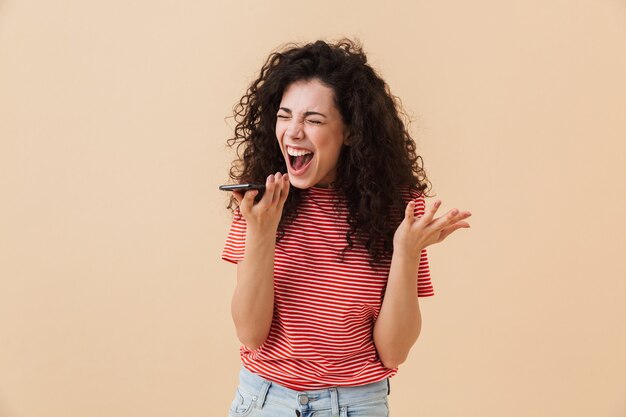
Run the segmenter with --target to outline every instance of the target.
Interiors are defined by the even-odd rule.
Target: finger
[[[414,219],[414,215],[415,203],[414,201],[410,201],[407,205],[405,209],[405,220],[410,224],[412,223]]]
[[[441,205],[441,200],[436,200],[431,206],[424,214],[421,218],[426,224],[430,223],[438,209]]]
[[[276,204],[279,202],[283,186],[282,175],[279,171],[274,176],[275,180],[275,184],[276,186],[272,200],[272,204]]]
[[[450,225],[455,221],[458,214],[458,209],[454,208],[449,211],[449,212],[437,219],[438,222],[437,227],[440,228],[444,228]]]
[[[282,188],[280,197],[279,204],[282,208],[287,198],[290,188],[290,183],[289,178],[287,173],[282,176]]]
[[[455,231],[461,228],[470,228],[470,225],[466,222],[459,222],[451,226],[443,228],[442,230],[439,238],[439,242],[440,241],[444,240],[445,238]]]
[[[232,193],[239,206],[240,206],[242,201],[244,197],[244,194],[239,191],[233,191]]]
[[[456,222],[467,218],[471,216],[471,213],[468,211],[461,212],[457,209],[453,209],[449,214],[448,225],[456,223]]]
[[[257,194],[258,194],[258,190],[249,190],[245,192],[245,193],[242,200],[240,202],[241,211],[246,212],[250,210],[254,204],[254,199]]]
[[[265,192],[259,203],[260,204],[264,206],[266,206],[270,205],[273,199],[274,192],[276,187],[274,175],[272,174],[271,174],[267,177],[265,186],[266,184]]]

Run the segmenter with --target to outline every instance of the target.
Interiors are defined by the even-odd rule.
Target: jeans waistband
[[[331,409],[336,410],[342,407],[375,400],[386,398],[390,390],[389,378],[380,381],[358,386],[339,386],[321,389],[301,391],[297,391],[266,379],[257,374],[250,371],[242,365],[239,376],[239,388],[257,397],[257,406],[262,407],[265,401],[281,404],[289,407],[313,410]]]

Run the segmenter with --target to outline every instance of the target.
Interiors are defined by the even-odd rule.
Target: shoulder
[[[424,215],[426,207],[426,203],[425,196],[422,191],[416,188],[409,185],[405,185],[400,187],[401,196],[403,201],[405,205],[410,201],[415,201],[415,206],[414,211],[416,216],[420,217]]]
[[[399,187],[400,193],[404,202],[407,203],[412,200],[415,201],[420,201],[425,202],[425,197],[422,191],[413,186],[409,185],[400,185]]]

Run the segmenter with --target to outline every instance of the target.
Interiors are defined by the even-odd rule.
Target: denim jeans
[[[239,383],[229,411],[229,417],[242,417],[246,416],[257,417],[389,417],[388,398],[390,387],[388,378],[378,382],[357,386],[346,387],[342,386],[316,390],[296,391],[265,379],[242,366],[239,375]]]

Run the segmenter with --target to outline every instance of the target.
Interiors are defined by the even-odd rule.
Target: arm
[[[249,229],[246,233],[246,246],[244,258],[237,264],[237,284],[231,302],[231,313],[236,329],[238,339],[246,346],[251,349],[256,349],[263,344],[269,334],[272,321],[274,304],[274,277],[273,273],[275,241],[275,234],[269,237]]]
[[[415,201],[411,201],[407,206],[404,219],[394,234],[394,250],[385,294],[379,315],[375,324],[373,335],[375,345],[382,363],[386,368],[394,368],[405,361],[411,348],[420,334],[422,321],[417,294],[417,274],[422,250],[431,244],[440,242],[457,229],[470,227],[468,223],[461,220],[471,216],[470,211],[460,212],[456,209],[451,210],[445,215],[433,220],[434,215],[442,202],[438,201],[420,218],[414,218]]]
[[[241,343],[251,349],[256,349],[262,345],[268,337],[272,323],[274,304],[274,259],[276,234],[282,211],[289,189],[289,181],[287,175],[282,176],[278,173],[267,178],[265,195],[258,203],[254,205],[254,198],[258,192],[254,190],[246,192],[245,197],[235,194],[240,206],[241,212],[246,220],[246,238],[244,259],[238,262],[237,269],[237,284],[231,302],[231,313],[236,329],[237,336]]]
[[[380,312],[374,327],[374,342],[380,358],[385,368],[395,368],[405,361],[411,348],[419,336],[421,328],[421,316],[418,299],[416,295],[417,281],[417,274],[420,258],[414,259],[408,259],[397,256],[395,252],[392,258],[388,282]]]

